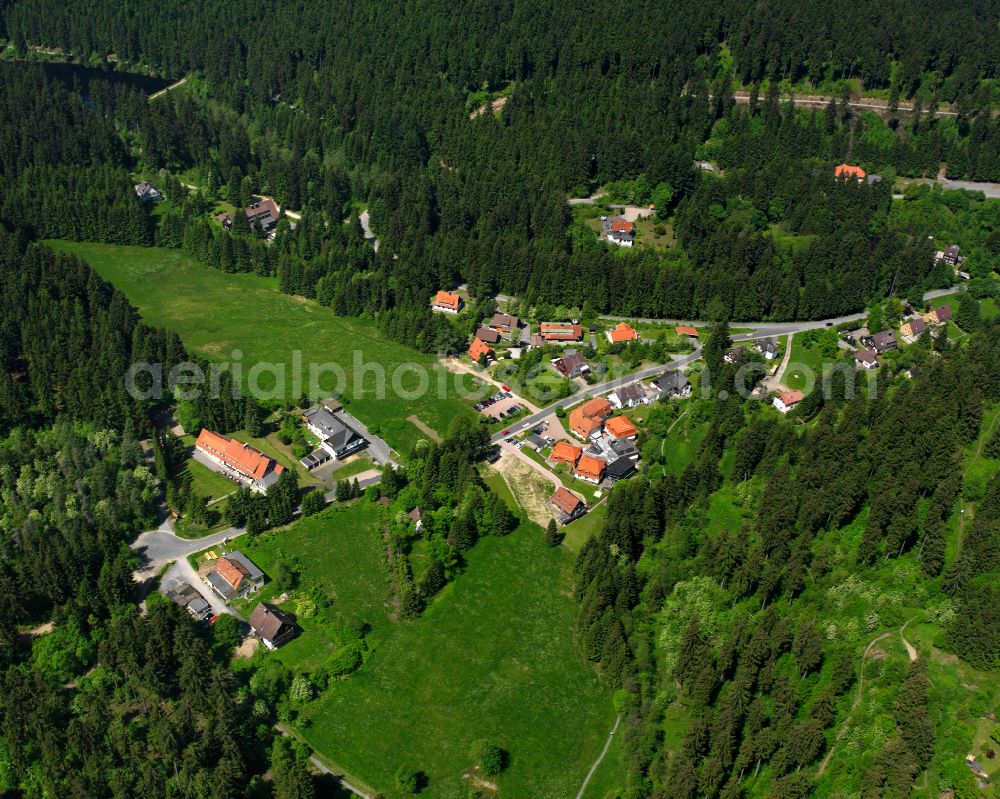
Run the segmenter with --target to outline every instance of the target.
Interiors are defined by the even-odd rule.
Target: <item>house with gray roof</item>
[[[367,440],[348,425],[335,413],[325,406],[316,406],[307,411],[303,418],[309,430],[319,438],[321,443],[321,449],[325,450],[332,458],[340,460],[368,445]]]
[[[651,388],[659,394],[660,399],[670,398],[676,396],[687,397],[691,392],[691,385],[683,373],[677,370],[670,370],[660,377],[652,381]]]
[[[177,605],[186,609],[191,616],[197,620],[204,620],[211,612],[211,607],[198,590],[185,581],[174,588],[166,591],[165,595]]]
[[[609,395],[608,399],[616,409],[627,408],[631,408],[648,402],[648,395],[645,387],[639,382],[635,382],[617,389]]]

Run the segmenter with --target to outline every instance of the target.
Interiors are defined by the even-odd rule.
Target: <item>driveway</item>
[[[389,463],[398,464],[393,457],[393,450],[383,439],[375,435],[358,419],[343,408],[336,413],[343,417],[344,422],[362,435],[369,443],[367,450],[375,465],[379,466]]]
[[[488,371],[474,368],[464,363],[460,359],[453,357],[444,358],[440,361],[449,371],[468,374],[482,381],[489,383],[499,390],[503,390],[503,384],[492,376]],[[511,392],[514,400],[516,401],[512,404],[517,404],[533,412],[537,412],[540,408],[515,393]]]
[[[359,220],[365,235],[365,238],[372,244],[374,251],[378,251],[380,243],[374,234],[370,226],[370,217],[368,209],[364,209],[359,216]]]
[[[213,615],[219,615],[227,613],[240,619],[244,618],[239,613],[224,603],[221,599],[199,576],[191,566],[186,557],[177,559],[164,574],[160,582],[160,590],[164,592],[186,582],[196,589],[211,607]]]

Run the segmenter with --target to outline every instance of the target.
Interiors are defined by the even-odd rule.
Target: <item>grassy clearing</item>
[[[309,670],[318,666],[336,651],[330,628],[334,624],[366,625],[369,635],[376,639],[387,634],[391,627],[387,605],[390,589],[387,575],[381,563],[383,553],[377,524],[378,516],[377,507],[363,500],[350,505],[334,505],[317,515],[299,521],[289,527],[241,541],[241,548],[271,579],[262,591],[254,597],[245,615],[260,601],[271,601],[284,591],[273,580],[279,569],[279,562],[299,576],[293,590],[305,591],[317,604],[315,616],[297,619],[301,631],[297,637],[271,655],[281,660],[291,668]]]
[[[481,471],[481,475],[485,484],[495,493],[504,500],[510,509],[517,513],[521,513],[522,509],[507,483],[501,474],[494,469],[484,467]]]
[[[605,501],[596,507],[581,518],[574,521],[564,528],[563,546],[575,555],[578,554],[588,540],[599,532],[607,516],[608,505]]]
[[[474,378],[451,374],[436,364],[435,359],[383,338],[372,320],[339,317],[314,301],[279,293],[276,279],[247,274],[227,274],[198,264],[180,251],[51,240],[52,249],[78,255],[127,295],[147,323],[176,331],[191,350],[216,361],[234,361],[233,350],[239,350],[245,376],[254,364],[273,364],[287,376],[283,388],[272,392],[275,399],[295,399],[303,389],[318,396],[340,389],[351,403],[350,410],[404,455],[421,435],[405,418],[414,413],[435,430],[446,432],[453,417],[474,413],[470,403],[457,397],[458,381],[472,388]],[[318,390],[309,391],[308,364],[337,364],[344,370],[344,380],[329,370],[317,377]],[[293,365],[296,351],[302,359],[302,385],[295,386]],[[264,372],[258,381],[264,390],[276,388],[271,372]],[[407,400],[400,394],[417,393],[423,383],[429,387],[421,395]]]
[[[403,764],[425,771],[430,781],[422,796],[451,799],[468,795],[461,775],[473,765],[468,752],[473,741],[487,737],[511,752],[509,769],[497,779],[502,795],[521,797],[573,797],[607,738],[615,717],[608,692],[598,682],[590,665],[581,660],[571,638],[576,609],[569,593],[572,558],[563,548],[548,549],[537,526],[523,524],[510,537],[484,539],[469,553],[468,570],[442,593],[420,619],[394,626],[359,671],[346,681],[339,682],[305,710],[307,722],[301,732],[315,748],[393,799],[398,798],[393,774]],[[614,757],[602,764],[601,778],[608,785],[620,784],[620,758]]]
[[[792,338],[792,350],[788,366],[783,375],[782,381],[788,388],[810,392],[814,386],[819,384],[822,378],[822,371],[825,364],[832,362],[820,353],[817,348],[803,345],[800,336]]]

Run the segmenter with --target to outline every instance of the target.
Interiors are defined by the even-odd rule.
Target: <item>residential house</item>
[[[243,212],[251,226],[256,225],[266,232],[272,230],[277,224],[280,214],[279,210],[273,200],[269,199],[255,202],[243,209]],[[230,212],[220,212],[213,217],[227,230],[233,226],[234,214]]]
[[[956,266],[961,263],[964,259],[960,254],[960,247],[957,245],[949,245],[941,254],[941,260],[952,266]]]
[[[264,644],[270,650],[274,650],[292,638],[295,633],[294,616],[269,603],[261,602],[254,610],[249,619],[249,625],[252,631]]]
[[[923,316],[923,320],[930,325],[935,325],[944,324],[952,318],[951,307],[944,305],[934,309]]]
[[[777,358],[779,354],[779,348],[775,338],[769,337],[770,338],[759,339],[752,345],[754,350],[758,352],[767,360],[773,360]]]
[[[611,415],[613,410],[609,401],[603,398],[595,398],[586,401],[572,410],[569,415],[569,426],[572,433],[582,439],[587,440],[600,434],[604,420]]]
[[[901,325],[900,330],[901,335],[907,338],[913,339],[919,337],[927,328],[927,324],[921,317],[915,317],[908,320]]]
[[[186,609],[191,616],[197,620],[202,620],[211,615],[212,610],[210,605],[200,592],[188,583],[184,581],[173,589],[165,592],[166,596],[176,604]]]
[[[463,300],[458,294],[440,290],[436,294],[432,304],[432,310],[456,314],[461,310],[463,304]]]
[[[804,399],[804,394],[798,390],[792,390],[781,393],[773,399],[773,406],[781,413],[787,413]]]
[[[605,469],[605,477],[613,483],[631,476],[638,470],[634,460],[627,457],[622,457],[608,464]]]
[[[624,439],[612,439],[608,441],[612,456],[609,460],[614,461],[622,458],[626,458],[634,461],[639,459],[639,452],[632,440]]]
[[[471,359],[476,362],[481,362],[484,358],[488,361],[493,359],[494,353],[493,349],[476,336],[469,348],[468,353]]]
[[[690,326],[681,325],[675,327],[675,333],[679,336],[687,336],[693,338],[697,338],[699,334],[697,328]]]
[[[479,327],[475,333],[475,337],[487,344],[497,344],[500,340],[501,337],[499,332],[491,328],[485,327]]]
[[[606,420],[605,425],[605,431],[608,436],[616,440],[621,439],[635,439],[637,435],[637,429],[630,419],[624,416],[616,416]]]
[[[539,325],[541,338],[545,342],[577,342],[582,340],[583,331],[581,325],[570,323],[550,323],[544,322]]]
[[[661,399],[677,396],[685,397],[691,394],[691,385],[683,373],[677,370],[670,370],[660,377],[650,383],[651,388],[656,391]]]
[[[280,213],[278,208],[274,201],[270,199],[254,201],[243,210],[251,226],[256,225],[264,231],[269,231],[277,225]]]
[[[531,433],[525,438],[525,442],[537,451],[543,449],[547,444],[546,440],[536,433]]]
[[[543,347],[547,343],[545,338],[539,333],[535,333],[530,335],[529,340],[529,348]]]
[[[738,365],[742,364],[746,357],[746,349],[738,347],[730,350],[725,354],[723,359],[725,363],[729,364]]]
[[[635,382],[618,389],[609,395],[609,400],[614,408],[618,409],[625,408],[631,408],[648,402],[648,396],[645,387],[639,382]]]
[[[583,453],[582,448],[565,441],[558,441],[554,446],[549,456],[549,461],[554,465],[560,463],[567,463],[571,467],[575,467]]]
[[[858,349],[855,353],[855,365],[860,368],[871,369],[879,368],[876,351],[869,349]]]
[[[614,344],[637,340],[638,336],[638,332],[625,322],[621,322],[611,329],[606,332],[607,337],[610,343]]]
[[[340,460],[367,446],[368,441],[328,408],[324,406],[316,406],[307,411],[303,418],[309,430],[320,439],[320,447],[328,453],[333,459]]]
[[[498,332],[505,337],[512,338],[518,335],[521,323],[518,317],[502,313],[495,313],[488,326]]]
[[[849,179],[854,178],[860,183],[865,181],[867,174],[863,168],[844,163],[836,166],[834,170],[835,178],[841,179]]]
[[[599,485],[603,477],[606,466],[606,462],[587,454],[582,454],[573,473],[576,478]]]
[[[247,596],[259,590],[264,585],[264,576],[260,569],[241,552],[234,551],[224,554],[216,559],[206,576],[206,581],[227,603]]]
[[[886,330],[873,335],[871,346],[879,355],[887,351],[898,349],[898,343],[892,331]]]
[[[142,181],[134,185],[134,189],[140,202],[155,202],[163,199],[162,193],[147,181]]]
[[[203,428],[200,433],[195,446],[197,450],[255,491],[262,494],[277,481],[283,471],[283,466],[247,444],[226,437]]]
[[[408,513],[408,517],[409,521],[413,522],[415,531],[419,533],[423,528],[423,511],[418,505]]]
[[[566,524],[582,515],[586,512],[586,504],[578,497],[563,487],[559,487],[556,491],[550,498],[549,502],[555,513],[556,517],[562,524]]]
[[[842,333],[842,338],[849,342],[863,344],[864,340],[871,337],[870,330],[866,327],[862,326],[860,328]]]
[[[606,240],[611,243],[624,247],[632,247],[634,243],[634,223],[621,218],[611,219],[604,217],[602,219],[602,232]]]
[[[919,367],[915,365],[905,370],[904,375],[909,379],[913,379],[919,376]]]
[[[561,358],[557,359],[552,362],[553,367],[564,377],[571,379],[575,378],[590,370],[590,368],[583,353],[575,352],[568,352]]]

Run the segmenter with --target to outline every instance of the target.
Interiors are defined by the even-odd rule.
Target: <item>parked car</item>
[[[504,385],[502,385],[502,389],[506,392],[508,392],[511,390],[508,386]]]

